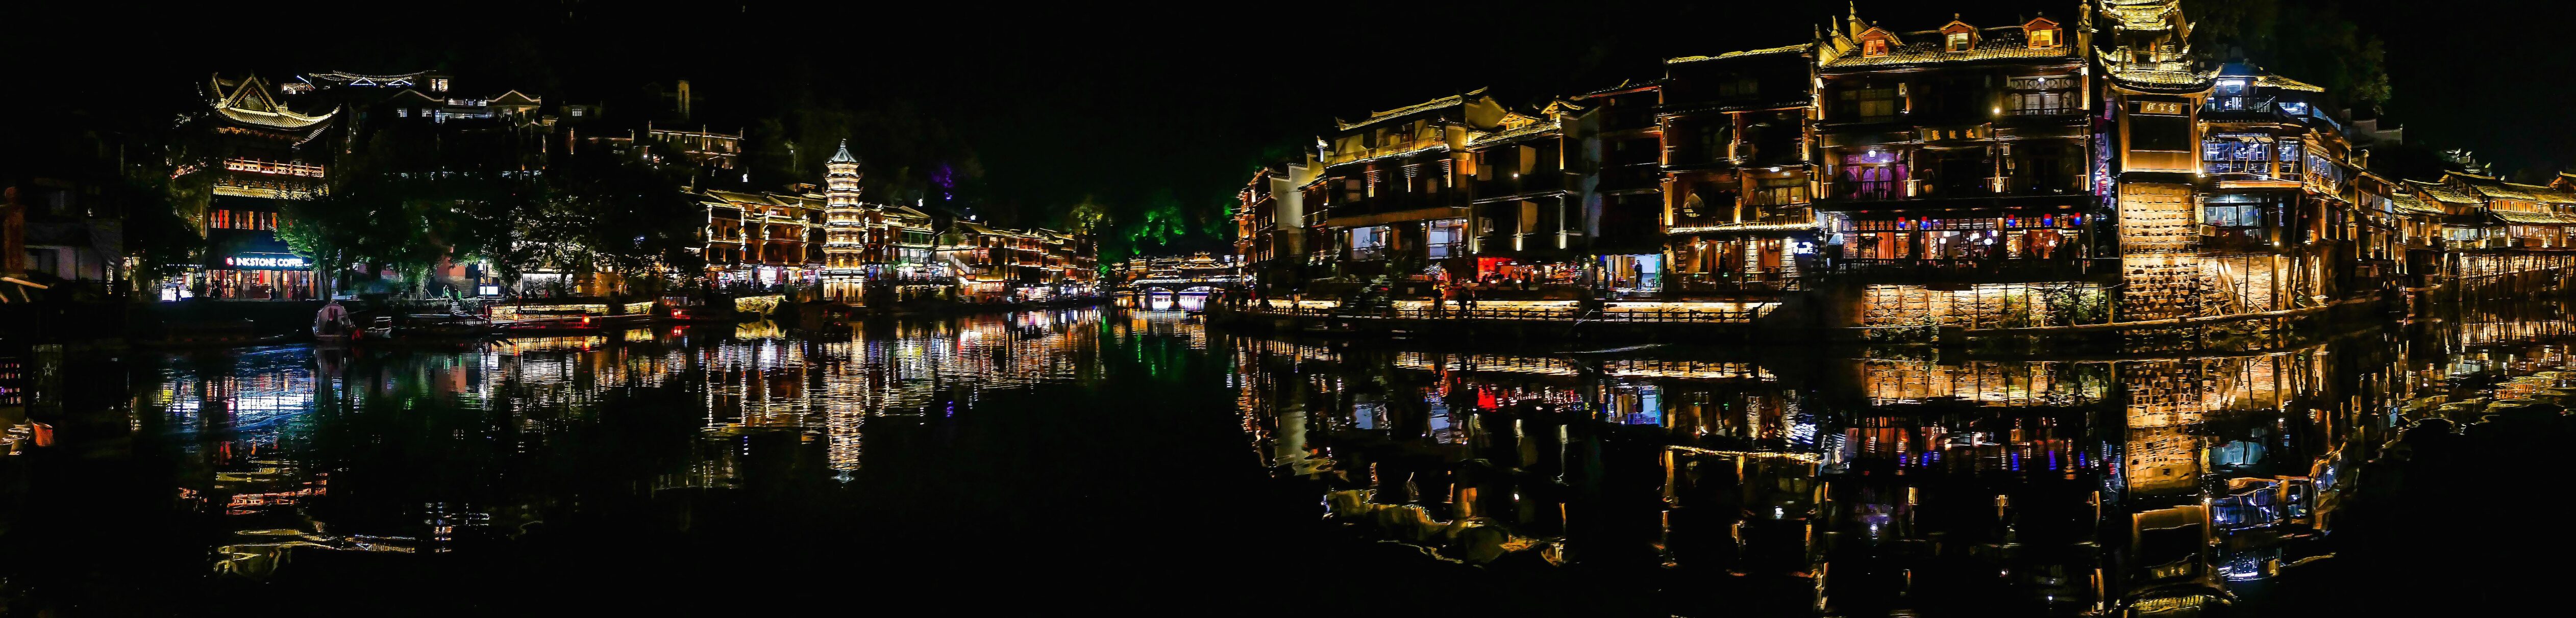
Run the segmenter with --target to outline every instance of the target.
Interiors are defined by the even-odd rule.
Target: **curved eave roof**
[[[1666,65],[1694,63],[1704,61],[1729,59],[1743,57],[1798,52],[1804,51],[1811,43],[1801,43],[1785,46],[1772,48],[1727,52],[1711,56],[1707,55],[1678,57],[1664,60]]]
[[[316,116],[306,116],[289,111],[267,112],[248,110],[225,106],[218,106],[217,111],[227,118],[240,123],[266,127],[285,129],[304,129],[327,121],[336,115],[338,109]]]
[[[2142,92],[2161,93],[2184,93],[2199,92],[2210,88],[2216,76],[2216,70],[2164,69],[2149,69],[2131,68],[2119,63],[2107,63],[2103,64],[2107,77],[2121,87]]]
[[[1531,123],[1518,128],[1479,136],[1469,142],[1468,147],[1472,148],[1516,142],[1534,138],[1547,136],[1555,133],[1562,127],[1558,121],[1550,120],[1548,121]]]
[[[1357,122],[1343,122],[1336,120],[1336,124],[1339,130],[1346,131],[1417,113],[1461,105],[1469,98],[1482,95],[1487,89],[1479,88],[1472,91],[1385,111],[1372,113],[1368,118]]]

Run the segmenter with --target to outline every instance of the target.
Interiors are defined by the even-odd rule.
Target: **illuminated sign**
[[[229,267],[239,269],[310,269],[310,263],[304,258],[296,256],[262,255],[246,255],[244,256],[229,256],[224,259],[224,264]]]

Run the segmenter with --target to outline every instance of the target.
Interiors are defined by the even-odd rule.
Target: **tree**
[[[2196,23],[2191,35],[2194,52],[2221,60],[2245,59],[2290,78],[2316,83],[2353,106],[2375,106],[2385,102],[2391,95],[2383,42],[2340,14],[2335,5],[2297,0],[2187,0],[2184,10]]]
[[[697,232],[704,223],[705,208],[685,190],[693,172],[680,165],[660,165],[639,156],[647,147],[628,153],[597,151],[562,158],[546,171],[544,183],[529,192],[494,201],[493,241],[488,250],[508,278],[520,277],[525,267],[542,265],[576,278],[614,272],[647,291],[662,289],[666,283],[685,283],[704,270]],[[662,145],[642,143],[664,153],[676,150]],[[665,273],[678,281],[665,281]]]

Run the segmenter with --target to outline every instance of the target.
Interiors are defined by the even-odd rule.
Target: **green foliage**
[[[505,278],[515,278],[524,267],[544,266],[575,274],[615,271],[633,275],[668,267],[675,273],[696,273],[703,265],[693,251],[705,211],[682,191],[690,170],[658,167],[635,156],[599,150],[565,157],[540,174],[448,170],[475,167],[452,161],[437,166],[443,171],[421,172],[414,165],[391,163],[389,140],[378,140],[378,147],[347,157],[328,194],[313,199],[287,202],[277,233],[295,252],[314,260],[319,272],[342,272],[354,264],[393,269],[416,281],[443,261],[492,260]]]
[[[2336,5],[2308,0],[2186,0],[2184,12],[2196,23],[2191,33],[2194,52],[2227,60],[2242,58],[2285,76],[2323,86],[2332,95],[2357,106],[2372,106],[2385,102],[2391,95],[2383,42],[2340,14]]]
[[[125,205],[126,216],[122,231],[124,244],[139,264],[137,277],[149,283],[180,273],[196,260],[195,249],[203,245],[204,237],[193,227],[181,208],[190,183],[170,180],[166,170],[147,168],[128,170],[111,199]]]

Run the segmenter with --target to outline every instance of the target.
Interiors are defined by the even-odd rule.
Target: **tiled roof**
[[[2176,62],[2152,63],[2131,63],[2105,62],[2105,68],[2111,77],[2122,82],[2156,86],[2204,86],[2217,75],[2216,69],[2193,69],[2184,63]]]
[[[2503,184],[2516,190],[2529,194],[2538,202],[2560,204],[2576,204],[2576,192],[2570,192],[2543,185],[2532,185],[2508,182]]]
[[[2158,31],[2168,29],[2170,25],[2168,14],[2179,9],[2176,0],[2107,0],[2104,4],[2104,16],[2117,22],[2119,27],[2135,31]]]
[[[2477,206],[2482,206],[2484,201],[2476,197],[2458,191],[2450,187],[2439,184],[2416,181],[2406,181],[2409,186],[2441,203]]]
[[[2563,225],[2576,224],[2576,218],[2570,218],[2552,214],[2501,210],[2490,210],[2490,214],[2507,223],[2529,225]]]
[[[2436,206],[2427,205],[2412,194],[2400,194],[2391,198],[2392,205],[2399,211],[2419,214],[2438,215],[2446,214],[2444,210]]]
[[[1362,121],[1349,123],[1336,121],[1339,130],[1347,131],[1390,119],[1416,113],[1460,105],[1466,98],[1480,95],[1486,91],[1484,87],[1472,91],[1381,112],[1375,112]]]
[[[1727,52],[1712,56],[1703,55],[1697,56],[1689,56],[1666,59],[1665,64],[1679,64],[1753,56],[1801,52],[1807,48],[1808,44],[1803,43],[1772,48]]]
[[[2455,175],[2461,179],[2463,184],[2480,196],[2490,199],[2497,199],[2523,201],[2538,201],[2534,195],[2492,179],[2461,175]]]
[[[1841,56],[1823,64],[1827,68],[1838,68],[2015,59],[2073,59],[2078,51],[2071,45],[2035,49],[2030,47],[2020,26],[1980,29],[1980,39],[1971,50],[1957,52],[1947,51],[1938,30],[1907,33],[1906,37],[1916,37],[1923,42],[1896,44],[1887,55],[1870,57],[1855,53]]]
[[[2276,75],[2264,75],[2256,78],[2256,86],[2311,92],[2324,92],[2323,87],[2306,83]]]
[[[1530,123],[1520,127],[1478,136],[1469,142],[1468,147],[1472,148],[1477,147],[1512,142],[1557,131],[1560,127],[1559,121],[1552,119],[1543,121]]]

